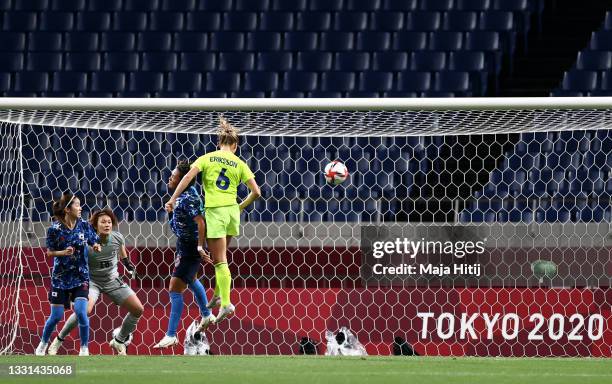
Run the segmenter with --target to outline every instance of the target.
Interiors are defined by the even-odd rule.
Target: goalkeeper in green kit
[[[253,173],[245,162],[235,155],[239,142],[237,130],[228,123],[225,119],[221,118],[218,139],[219,150],[201,156],[192,164],[191,169],[183,178],[178,185],[171,198],[166,204],[166,210],[172,213],[176,200],[198,173],[202,172],[202,182],[205,195],[205,216],[208,247],[213,259],[216,280],[215,293],[209,304],[209,308],[221,307],[216,319],[216,324],[234,313],[235,307],[230,303],[231,276],[227,260],[227,249],[231,239],[239,234],[240,220],[240,212],[261,196],[260,188],[254,178]],[[237,202],[237,188],[240,183],[245,183],[250,191],[246,199],[239,204]]]

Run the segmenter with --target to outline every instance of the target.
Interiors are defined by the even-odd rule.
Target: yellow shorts
[[[239,235],[240,219],[240,210],[238,204],[230,206],[214,207],[206,207],[205,215],[207,238],[213,238],[211,239],[222,238],[228,236],[235,236]]]

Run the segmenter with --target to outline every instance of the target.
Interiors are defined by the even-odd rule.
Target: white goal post
[[[146,308],[128,354],[158,354],[151,346],[164,333],[168,318],[167,286],[172,266],[175,241],[162,206],[168,199],[167,178],[179,159],[193,160],[215,148],[220,115],[240,129],[241,143],[237,154],[249,164],[262,188],[263,197],[241,215],[241,232],[229,251],[236,316],[213,329],[208,336],[213,354],[296,354],[302,336],[324,343],[326,331],[348,326],[370,354],[391,354],[395,336],[407,340],[418,353],[430,355],[525,356],[612,356],[610,329],[612,239],[612,97],[552,98],[296,99],[208,99],[0,98],[0,166],[3,182],[0,195],[0,354],[33,353],[49,310],[46,297],[52,262],[44,253],[51,201],[67,189],[81,197],[85,216],[108,206],[120,217],[119,231],[125,236],[131,258],[141,278],[129,282]],[[119,325],[125,312],[104,297],[91,316],[91,353],[112,353],[107,344],[111,331]],[[345,163],[351,176],[339,186],[326,185],[322,170],[333,159]],[[198,315],[197,306],[187,297],[179,337]],[[201,276],[210,298],[214,284],[214,271],[206,265]],[[76,353],[76,332],[64,345],[61,353]],[[404,241],[420,248],[382,247]],[[180,347],[165,353],[183,353]]]

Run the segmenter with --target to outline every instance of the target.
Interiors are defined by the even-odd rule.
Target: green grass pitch
[[[485,383],[536,383],[540,384],[553,383],[612,383],[612,359],[568,358],[452,358],[430,357],[362,357],[284,356],[94,356],[87,357],[69,356],[42,357],[27,356],[1,356],[0,363],[6,373],[6,364],[60,364],[75,363],[76,375],[69,378],[33,377],[9,377],[4,374],[0,379],[0,383],[94,383],[119,384],[161,383],[176,384],[199,383],[250,383],[335,383],[468,383],[472,384]]]

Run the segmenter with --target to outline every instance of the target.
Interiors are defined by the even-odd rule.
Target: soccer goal
[[[404,339],[420,355],[529,356],[612,356],[611,309],[612,231],[612,98],[373,99],[0,99],[2,186],[0,196],[0,352],[4,354],[32,354],[49,310],[47,297],[52,260],[46,256],[45,243],[52,201],[67,190],[80,197],[85,218],[98,209],[110,207],[118,217],[138,277],[128,281],[146,308],[127,354],[160,354],[151,346],[164,335],[169,313],[167,286],[173,269],[175,243],[163,205],[169,198],[167,179],[179,159],[191,160],[216,149],[216,135],[220,115],[241,130],[238,156],[247,162],[262,190],[262,198],[241,214],[241,234],[232,242],[229,255],[236,315],[206,333],[213,354],[297,354],[302,337],[318,342],[318,353],[325,352],[325,334],[347,326],[369,354],[393,354],[394,340]],[[108,343],[125,312],[103,296],[91,315],[90,353],[112,354]],[[327,184],[323,170],[332,160],[342,163],[350,174],[337,185]],[[187,328],[200,315],[189,293],[178,336],[182,343]],[[200,278],[211,297],[214,286],[214,268],[203,265]],[[60,354],[77,354],[77,332],[65,341]],[[182,346],[162,352],[182,355]]]

